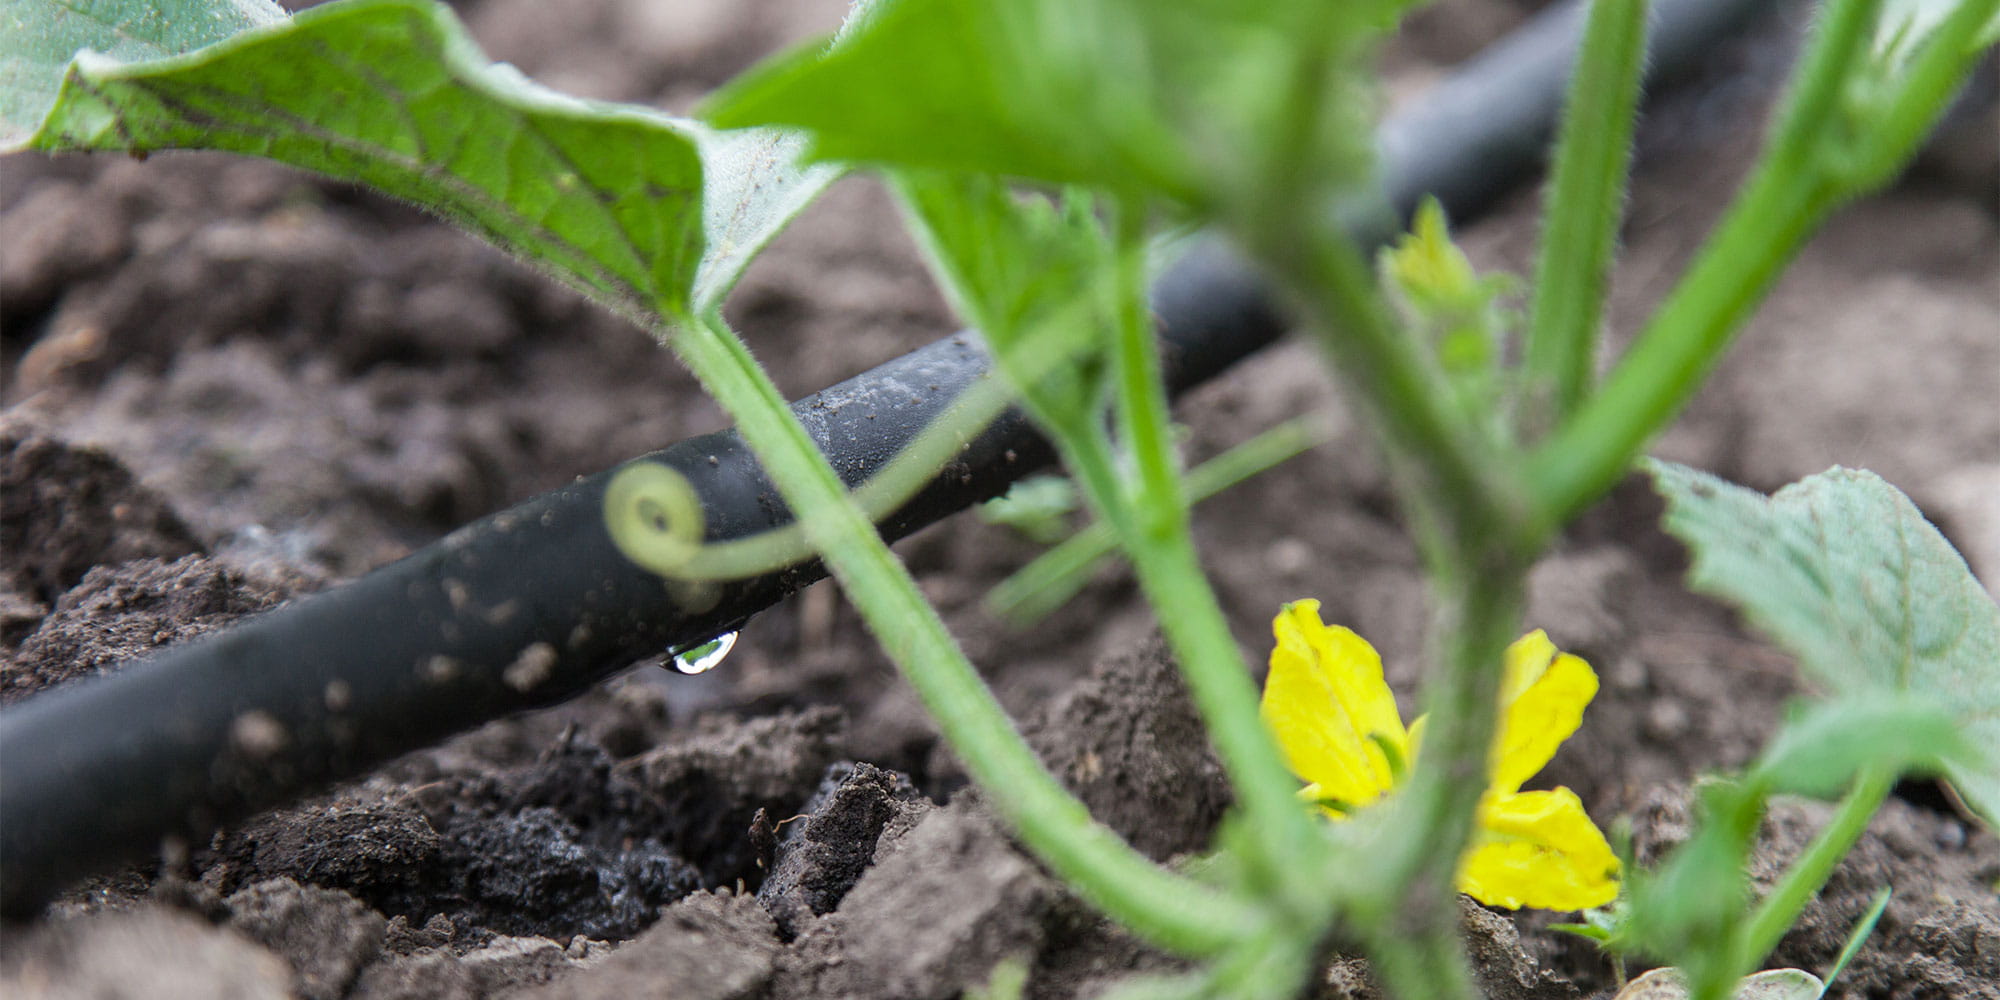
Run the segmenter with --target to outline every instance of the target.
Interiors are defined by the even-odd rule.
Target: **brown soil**
[[[1006,838],[854,615],[824,584],[755,619],[723,670],[687,679],[647,664],[558,709],[496,723],[313,799],[248,821],[179,858],[94,880],[0,943],[0,991],[16,997],[948,997],[985,982],[1002,959],[1027,960],[1032,997],[1091,996],[1125,975],[1180,967],[1097,918]],[[0,458],[0,702],[82,676],[378,566],[480,514],[720,423],[718,411],[646,336],[418,212],[266,164],[184,154],[146,160],[8,158],[0,172],[0,358],[6,364]],[[1896,189],[1847,211],[1814,242],[1659,453],[1765,489],[1837,463],[1875,468],[1914,496],[1990,582],[2000,577],[2000,219],[1989,107]],[[1677,582],[1684,564],[1643,485],[1629,482],[1580,524],[1534,577],[1531,620],[1599,667],[1604,691],[1544,780],[1574,787],[1601,821],[1629,814],[1642,853],[1686,837],[1689,783],[1751,757],[1798,686],[1791,662]],[[1017,633],[981,615],[978,598],[1037,549],[1008,531],[963,517],[905,542],[901,550],[1053,768],[1123,835],[1161,859],[1203,848],[1230,798],[1132,585],[1109,570],[1040,627]],[[1419,568],[1368,440],[1301,344],[1269,350],[1181,405],[1199,458],[1290,415],[1318,411],[1337,428],[1332,444],[1204,505],[1196,531],[1242,645],[1259,659],[1279,604],[1309,595],[1382,648],[1406,697],[1427,630]],[[1912,784],[1883,814],[1772,961],[1819,968],[1880,886],[1895,902],[1833,997],[2000,997],[2000,840],[1955,815],[1934,786]],[[865,182],[843,182],[756,265],[731,304],[734,317],[794,395],[832,383],[953,328],[884,196]],[[465,14],[492,54],[559,88],[680,108],[764,52],[837,21],[836,0],[784,0],[761,6],[484,0]],[[1625,333],[1671,282],[1740,174],[1801,15],[1794,10],[1715,54],[1708,80],[1648,115],[1613,324]],[[1546,923],[1467,905],[1465,924],[1494,997],[1603,996],[1611,973],[1590,951]],[[1453,0],[1424,15],[1388,55],[1398,92],[1407,92],[1523,16],[1512,0]],[[1535,239],[1529,194],[1462,234],[1483,264],[1524,271]],[[1772,812],[1753,874],[1767,878],[1825,816],[1818,805],[1787,802]],[[1373,997],[1362,964],[1335,960],[1320,996]]]

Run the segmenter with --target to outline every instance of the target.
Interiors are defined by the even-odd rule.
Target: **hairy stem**
[[[1388,912],[1355,914],[1364,927],[1374,928],[1374,949],[1385,986],[1404,999],[1471,997],[1471,982],[1460,947],[1456,881],[1459,863],[1473,832],[1478,804],[1487,784],[1489,760],[1496,733],[1504,651],[1519,627],[1528,560],[1504,554],[1489,558],[1467,552],[1461,562],[1469,571],[1439,581],[1441,607],[1436,634],[1441,644],[1423,697],[1430,716],[1417,769],[1387,817],[1373,852],[1379,889],[1369,894],[1377,905],[1393,906]]]
[[[1885,181],[1914,150],[1978,55],[1964,40],[2000,8],[2000,0],[1968,0],[1933,31],[1925,48],[1899,74],[1871,64],[1870,40],[1883,0],[1838,0],[1829,4],[1779,113],[1774,135],[1749,180],[1698,257],[1601,388],[1532,457],[1528,468],[1543,519],[1559,523],[1581,510],[1615,483],[1646,444],[1691,398],[1749,315],[1810,235],[1838,205]],[[1885,93],[1872,105],[1852,105],[1852,91],[1869,73],[1894,76],[1873,84]]]
[[[1571,83],[1547,193],[1542,245],[1535,269],[1532,306],[1523,359],[1532,405],[1546,399],[1547,417],[1559,420],[1569,414],[1588,391],[1631,157],[1633,130],[1645,59],[1647,0],[1595,0]]]
[[[1296,801],[1297,785],[1259,715],[1257,690],[1193,547],[1153,329],[1145,309],[1145,243],[1139,215],[1127,208],[1118,213],[1115,331],[1119,425],[1137,472],[1137,488],[1123,501],[1132,515],[1114,522],[1123,526],[1122,539],[1143,588],[1154,607],[1218,753],[1261,848],[1263,866],[1268,873],[1307,859],[1300,856],[1321,843],[1311,835],[1310,816]]]
[[[1163,947],[1190,954],[1211,954],[1227,949],[1260,923],[1254,910],[1239,899],[1157,867],[1100,824],[1041,766],[900,563],[847,495],[838,479],[765,373],[718,316],[710,315],[675,332],[668,342],[738,424],[828,566],[891,657],[912,684],[956,752],[1030,848],[1096,906]]]

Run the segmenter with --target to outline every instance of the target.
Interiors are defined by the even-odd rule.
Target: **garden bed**
[[[0,980],[9,996],[612,997],[948,996],[986,983],[1003,958],[1028,962],[1030,996],[1091,995],[1128,973],[1174,966],[1088,911],[1007,840],[856,618],[823,583],[754,620],[720,670],[686,678],[647,663],[567,706],[504,721],[75,892],[0,945]],[[416,211],[259,162],[174,154],[146,160],[9,158],[0,174],[0,326],[5,329],[0,700],[9,702],[367,571],[489,511],[718,424],[719,413],[650,338]],[[1908,181],[1842,214],[1813,244],[1659,453],[1765,490],[1837,463],[1874,469],[1910,493],[1990,582],[2000,575],[1999,234],[1991,157],[1946,142]],[[1687,834],[1688,786],[1704,772],[1747,762],[1798,683],[1788,660],[1679,584],[1685,558],[1656,527],[1658,502],[1635,480],[1588,516],[1536,574],[1529,620],[1595,664],[1605,684],[1579,732],[1539,780],[1576,789],[1597,818],[1629,815],[1642,859]],[[961,517],[903,543],[902,552],[1047,761],[1109,824],[1158,859],[1204,848],[1229,796],[1132,585],[1108,572],[1042,625],[1015,631],[982,615],[978,599],[1037,549],[1008,530]],[[1365,431],[1347,416],[1303,345],[1278,346],[1188,398],[1179,412],[1199,458],[1302,412],[1334,425],[1328,445],[1200,507],[1195,531],[1243,646],[1261,654],[1278,605],[1307,596],[1384,649],[1398,693],[1409,695],[1426,622],[1419,569]],[[1821,968],[1880,887],[1895,889],[1887,914],[1834,996],[2000,997],[2000,840],[1961,819],[1934,785],[1904,786],[1773,961]],[[788,394],[803,395],[930,340],[954,326],[879,190],[850,180],[802,218],[749,273],[731,312]],[[561,89],[682,108],[754,57],[836,21],[838,4],[565,5],[489,0],[464,12],[490,53]],[[1693,250],[1747,161],[1802,17],[1793,9],[1714,53],[1703,80],[1647,116],[1613,315],[1637,315]],[[1523,917],[1466,904],[1466,923],[1491,995],[1557,998],[1605,991],[1611,972],[1589,947]],[[1424,13],[1389,55],[1399,92],[1409,92],[1523,16],[1507,0],[1464,0]],[[1462,234],[1482,264],[1526,270],[1535,238],[1527,197]],[[1822,815],[1803,803],[1774,811],[1758,864],[1777,868]],[[1335,960],[1324,995],[1368,995],[1363,970]]]

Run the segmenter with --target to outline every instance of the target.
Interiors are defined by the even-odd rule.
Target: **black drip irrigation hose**
[[[199,640],[162,650],[107,677],[48,692],[0,714],[0,913],[24,918],[78,878],[156,850],[167,837],[200,843],[217,827],[496,718],[567,699],[641,658],[706,641],[826,574],[817,562],[701,590],[698,602],[622,556],[607,533],[603,513],[608,470],[483,519],[392,565]],[[1575,3],[1554,7],[1482,53],[1382,127],[1378,137],[1387,202],[1402,219],[1426,193],[1461,220],[1477,214],[1536,170],[1553,128],[1583,17]],[[868,479],[988,370],[989,360],[976,336],[961,332],[793,404],[849,486]],[[1154,295],[1173,390],[1195,385],[1278,338],[1287,326],[1252,269],[1219,242],[1204,239],[1161,276]],[[967,445],[930,483],[882,523],[885,536],[897,539],[998,492],[1051,459],[1051,449],[1018,412],[1008,412]],[[703,502],[709,540],[744,537],[788,522],[790,514],[739,437],[725,430],[634,460],[664,463],[688,477]],[[1650,62],[1656,82],[1687,68],[1765,0],[1659,0]],[[1393,229],[1378,222],[1356,236],[1379,244]]]

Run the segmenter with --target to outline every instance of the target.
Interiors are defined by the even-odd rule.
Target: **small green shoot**
[[[1115,554],[1118,544],[1112,529],[1101,521],[1090,524],[1004,579],[989,592],[982,604],[989,613],[1018,627],[1026,627],[1047,616],[1081,590],[1104,560]],[[1324,422],[1298,417],[1256,435],[1188,471],[1186,484],[1190,504],[1196,504],[1297,456],[1327,440]]]
[[[1836,958],[1821,976],[1829,989],[1865,944],[1885,912],[1893,896],[1893,887],[1884,886],[1875,896],[1869,908],[1857,922]]]
[[[1031,542],[1042,545],[1053,545],[1071,534],[1070,517],[1079,506],[1076,489],[1070,481],[1060,476],[1043,475],[1017,481],[1005,494],[981,505],[977,511],[980,521],[1010,528]]]

